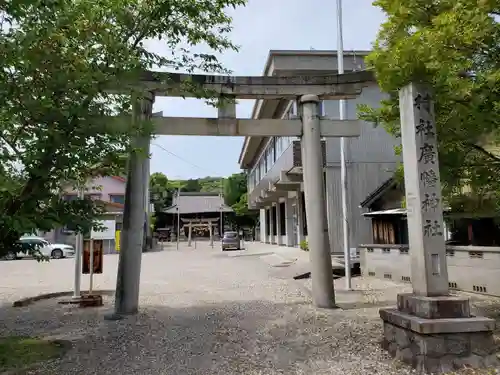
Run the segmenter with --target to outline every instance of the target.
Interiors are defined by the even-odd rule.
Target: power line
[[[153,143],[152,144],[158,147],[172,156],[198,169],[208,173],[218,175],[218,173],[214,171],[210,170],[206,168],[201,167],[189,161],[165,148],[159,144]],[[223,178],[225,177],[220,177]]]

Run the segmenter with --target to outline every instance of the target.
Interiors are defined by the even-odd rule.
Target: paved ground
[[[0,263],[0,319],[0,334],[48,335],[73,341],[73,347],[63,359],[46,364],[31,374],[118,374],[122,375],[241,374],[249,375],[266,374],[388,374],[408,374],[412,371],[396,363],[380,350],[378,342],[381,336],[381,326],[378,317],[378,306],[391,304],[397,291],[405,290],[403,286],[371,279],[355,279],[356,292],[341,291],[342,280],[338,280],[338,301],[346,310],[315,310],[310,303],[310,281],[291,281],[279,267],[272,267],[265,261],[270,251],[258,246],[249,246],[249,251],[224,254],[199,243],[197,249],[168,250],[143,255],[140,314],[118,322],[104,321],[103,316],[112,306],[112,297],[105,299],[106,308],[83,310],[57,305],[55,300],[40,302],[24,308],[12,308],[9,303],[19,297],[45,292],[72,289],[73,260],[56,260],[42,265],[30,260]],[[118,255],[107,255],[104,260],[104,274],[95,277],[97,288],[114,289]],[[494,310],[500,302],[488,300],[488,305]]]

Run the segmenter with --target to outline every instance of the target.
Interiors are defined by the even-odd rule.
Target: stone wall
[[[446,246],[449,285],[450,289],[500,296],[500,261],[500,247],[456,246]],[[408,245],[391,245],[369,244],[360,246],[361,269],[363,276],[369,276],[401,282],[411,283],[410,258],[410,250]]]

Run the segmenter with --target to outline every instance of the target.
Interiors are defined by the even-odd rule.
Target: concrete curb
[[[50,299],[64,297],[72,296],[74,291],[63,291],[61,292],[46,293],[31,297],[24,298],[13,302],[12,307],[24,307],[29,305],[35,302]],[[114,295],[115,290],[96,290],[92,293],[102,295]],[[88,293],[88,291],[82,291],[82,293]]]

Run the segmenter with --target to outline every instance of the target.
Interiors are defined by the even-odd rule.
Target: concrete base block
[[[380,309],[380,315],[383,321],[384,331],[382,346],[395,358],[410,365],[420,372],[440,374],[468,367],[475,368],[483,368],[496,366],[500,364],[496,354],[499,348],[494,339],[493,332],[495,325],[494,320],[488,318],[471,316],[467,317],[428,319],[413,315],[406,311],[414,311],[426,315],[433,314],[447,316],[450,311],[458,315],[463,315],[469,311],[469,307],[464,307],[462,301],[450,301],[445,296],[442,302],[437,301],[440,297],[433,297],[433,299],[424,303],[428,306],[443,306],[442,311],[429,309],[422,310],[418,307],[403,305],[403,311],[395,309]],[[450,304],[455,306],[450,309]]]
[[[419,296],[412,294],[399,294],[397,300],[398,310],[419,317],[429,319],[458,318],[467,318],[471,316],[469,299],[464,297],[448,296],[431,297]]]

